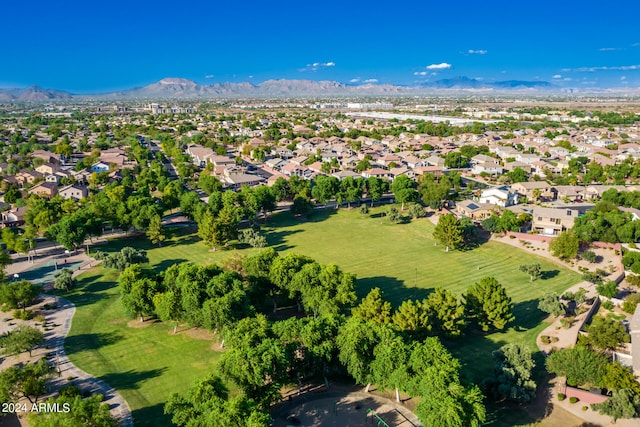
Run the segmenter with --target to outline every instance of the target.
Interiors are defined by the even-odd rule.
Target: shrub
[[[558,393],[557,397],[559,401],[561,401],[565,400],[566,396],[566,395],[562,393]]]
[[[570,328],[573,323],[575,319],[573,316],[569,316],[560,320],[562,327],[564,327],[566,329]]]
[[[578,402],[580,400],[576,397],[570,397],[569,401],[570,401],[571,404],[574,404]]]
[[[15,319],[26,320],[31,320],[33,317],[33,312],[29,310],[17,310],[17,309],[13,311],[13,316]]]
[[[626,312],[627,313],[633,314],[635,311],[636,307],[640,301],[640,293],[630,293],[625,299],[622,305],[622,310]]]
[[[250,245],[251,247],[258,248],[263,248],[267,246],[267,242],[266,238],[257,231],[250,229],[246,229],[241,232],[239,238],[239,242]]]
[[[603,302],[602,302],[601,306],[606,309],[608,310],[612,310],[614,308],[614,304],[611,301],[607,300]]]
[[[596,252],[590,251],[592,250],[588,250],[584,252],[581,255],[583,259],[591,263],[593,263],[596,261],[597,257],[595,253]]]
[[[588,406],[584,405],[583,407],[582,405],[582,411],[586,411],[588,410]]]
[[[640,275],[638,275],[628,274],[626,277],[627,282],[631,285],[633,286],[640,287]]]
[[[364,204],[360,206],[359,210],[360,214],[365,215],[369,213],[369,209],[367,205],[365,204]]]
[[[608,298],[612,298],[616,295],[618,291],[617,284],[615,281],[607,281],[606,283],[602,284],[596,286],[596,291],[601,295]]]
[[[550,344],[551,340],[550,342],[550,337],[545,335],[546,336],[541,336],[541,342],[544,344]]]
[[[421,205],[417,203],[414,203],[409,206],[408,211],[409,215],[413,218],[419,218],[424,217],[426,213],[424,209]]]

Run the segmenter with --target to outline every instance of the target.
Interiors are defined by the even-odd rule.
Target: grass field
[[[437,285],[461,295],[472,284],[485,276],[494,276],[505,286],[515,305],[516,323],[506,331],[487,335],[472,333],[459,340],[445,343],[463,364],[465,376],[477,382],[490,374],[493,368],[491,352],[505,343],[520,342],[535,348],[535,337],[545,327],[544,316],[537,308],[537,299],[548,291],[562,292],[580,280],[579,275],[541,257],[537,257],[508,245],[489,241],[470,251],[445,253],[443,246],[435,246],[432,236],[434,225],[426,218],[404,224],[391,224],[379,215],[380,210],[372,210],[370,215],[362,216],[356,210],[326,210],[315,211],[311,220],[296,220],[286,213],[272,216],[265,230],[270,245],[279,251],[293,251],[310,256],[322,263],[335,263],[345,271],[358,275],[358,296],[363,297],[372,287],[380,287],[387,298],[396,306],[408,298],[425,298]],[[114,271],[98,269],[83,275],[80,291],[70,297],[78,307],[67,345],[72,361],[84,370],[102,378],[121,392],[134,411],[134,416],[140,425],[163,425],[169,420],[162,416],[162,404],[172,391],[185,391],[195,379],[210,371],[219,355],[211,349],[211,342],[192,338],[187,334],[170,335],[169,326],[151,324],[143,328],[129,326],[119,303]],[[145,239],[122,239],[112,242],[100,249],[112,251],[127,245],[147,249],[151,267],[159,271],[175,263],[191,261],[201,264],[221,261],[234,255],[232,251],[209,252],[190,229],[175,229],[162,247],[154,247]],[[541,263],[545,277],[531,284],[527,275],[518,270],[520,264],[535,262]],[[240,249],[239,254],[253,254],[256,249]],[[491,425],[510,425],[497,421]]]
[[[65,341],[65,349],[73,363],[87,372],[102,379],[121,393],[131,407],[136,424],[142,426],[170,426],[170,417],[163,415],[163,406],[172,392],[183,392],[191,386],[194,380],[213,370],[220,353],[212,350],[212,341],[207,335],[196,337],[187,330],[174,335],[172,326],[147,321],[142,324],[137,320],[130,321],[123,316],[123,309],[120,303],[115,270],[96,268],[80,276],[78,289],[65,297],[73,301],[77,308],[69,335]]]

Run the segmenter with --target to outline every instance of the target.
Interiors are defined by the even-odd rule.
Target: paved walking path
[[[46,323],[52,328],[45,332],[45,340],[41,347],[47,348],[52,355],[51,362],[55,363],[58,376],[50,381],[51,389],[56,390],[65,385],[69,385],[68,377],[73,377],[72,382],[84,391],[101,394],[105,397],[103,402],[109,405],[110,411],[123,427],[133,427],[133,420],[130,408],[122,396],[105,382],[92,376],[75,366],[69,359],[64,350],[64,341],[70,330],[75,309],[74,304],[68,300],[57,296],[46,294],[41,294],[42,301],[40,305],[48,304],[57,306],[55,310],[44,310]],[[72,268],[74,277],[100,263],[82,252],[67,256],[63,250],[51,252],[47,255],[39,258],[34,262],[24,260],[10,265],[6,268],[8,277],[18,274],[20,279],[30,277],[29,272],[35,272],[38,277],[31,282],[44,284],[43,289],[50,289],[55,273],[59,268]]]
[[[45,304],[56,304],[56,309],[45,315],[46,323],[56,325],[52,330],[47,332],[46,339],[44,345],[55,353],[53,362],[55,362],[58,376],[50,383],[55,390],[69,383],[68,377],[74,377],[71,381],[82,390],[92,393],[98,393],[104,396],[104,403],[108,404],[112,415],[118,420],[123,427],[133,427],[133,421],[130,409],[124,398],[105,382],[92,376],[75,366],[69,359],[64,350],[64,341],[70,330],[73,316],[76,310],[74,304],[63,298],[45,294],[41,294]]]

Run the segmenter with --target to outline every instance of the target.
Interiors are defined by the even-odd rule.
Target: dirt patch
[[[201,340],[213,340],[215,335],[212,333],[204,329],[196,328],[182,329],[179,325],[177,332],[179,334],[183,334],[188,336],[191,338]],[[173,327],[169,331],[170,334],[173,334]]]
[[[131,328],[135,328],[138,329],[142,328],[146,328],[158,322],[156,321],[158,320],[146,320],[142,322],[138,319],[134,319],[127,322],[127,326]]]

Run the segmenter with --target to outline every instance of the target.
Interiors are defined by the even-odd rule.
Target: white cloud
[[[414,72],[413,75],[416,76],[425,76],[429,73],[426,71],[422,71],[420,72]]]
[[[628,78],[625,76],[621,76],[620,80],[624,81],[625,80]]]
[[[486,50],[475,50],[469,49],[467,52],[467,54],[473,54],[484,55],[488,53],[488,51]]]
[[[553,75],[552,78],[555,79],[559,79],[563,77],[559,74],[555,74],[557,75]]]
[[[426,66],[426,69],[431,70],[439,70],[448,69],[452,67],[452,65],[448,63],[443,63],[445,62],[438,64],[433,64]]]
[[[355,83],[360,82],[361,78],[360,80],[360,77],[355,77],[357,78],[354,78],[348,81],[351,83]]]
[[[336,65],[334,61],[331,61],[327,62],[316,62],[309,64],[306,65],[306,67],[298,69],[298,71],[302,72],[311,71],[316,71],[319,69],[333,67]]]
[[[568,77],[567,77],[562,80],[564,81],[572,81],[572,79]]]
[[[205,79],[210,79],[216,77],[212,74],[207,74],[206,76],[205,74]]]
[[[373,78],[371,79],[364,80],[364,83],[377,83],[378,81],[379,80]]]
[[[609,71],[627,71],[640,70],[640,65],[629,65],[627,66],[609,66],[587,67],[582,67],[571,69],[573,68],[565,68],[560,71],[567,72],[586,72]]]
[[[599,49],[599,51],[603,52],[610,51],[614,51],[621,50],[620,48],[610,47],[604,47]]]
[[[249,75],[248,77],[249,79],[253,79],[255,77],[253,75]]]

